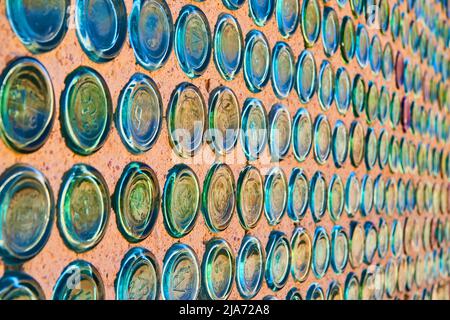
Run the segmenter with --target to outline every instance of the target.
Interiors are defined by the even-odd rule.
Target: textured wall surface
[[[134,73],[142,72],[150,76],[156,83],[161,94],[165,112],[172,92],[181,81],[191,82],[198,86],[206,100],[211,91],[220,85],[226,85],[235,92],[241,106],[246,98],[255,97],[262,100],[268,112],[273,104],[280,102],[287,106],[293,118],[299,107],[306,107],[314,120],[319,113],[326,114],[333,129],[336,120],[341,119],[349,129],[354,117],[350,110],[344,117],[337,112],[335,103],[329,111],[321,111],[316,93],[309,103],[302,105],[294,89],[284,101],[278,101],[269,83],[260,93],[254,94],[247,90],[242,69],[233,81],[222,80],[212,60],[203,76],[191,81],[181,70],[173,50],[165,67],[151,73],[137,65],[128,38],[120,55],[112,61],[104,64],[93,63],[81,50],[73,26],[68,32],[61,45],[51,52],[36,56],[47,69],[53,82],[56,99],[59,103],[65,77],[78,66],[90,66],[99,72],[106,80],[116,108],[119,93]],[[61,133],[59,121],[55,121],[49,140],[36,152],[26,155],[16,153],[0,142],[0,172],[16,163],[26,163],[42,171],[49,180],[56,198],[63,174],[78,162],[92,165],[102,173],[112,193],[124,167],[132,161],[141,161],[151,166],[156,173],[162,189],[168,170],[177,163],[188,163],[198,176],[201,186],[211,162],[191,164],[191,160],[173,157],[169,143],[165,117],[161,135],[151,150],[142,155],[136,156],[129,153],[121,141],[114,125],[105,144],[96,154],[86,157],[74,154],[66,145]],[[180,240],[171,238],[164,227],[160,210],[155,228],[147,239],[136,245],[128,243],[118,230],[112,210],[105,237],[94,249],[82,254],[77,254],[67,248],[54,224],[49,241],[41,253],[23,265],[23,270],[34,277],[42,285],[47,298],[51,297],[53,287],[63,268],[73,260],[83,259],[92,263],[99,270],[105,285],[107,299],[114,299],[114,281],[124,254],[134,246],[142,246],[149,249],[156,257],[161,270],[164,253],[175,242],[179,241],[191,245],[201,261],[205,248],[205,243],[215,235],[208,230],[200,213],[193,232]],[[183,5],[193,3],[204,11],[213,31],[219,14],[223,12],[231,13],[239,22],[244,36],[252,29],[258,29],[264,32],[271,47],[282,38],[277,28],[276,20],[273,16],[264,27],[257,27],[249,16],[248,4],[235,11],[230,11],[218,0],[199,2],[184,0],[168,1],[174,21]],[[331,156],[323,166],[316,163],[312,151],[306,161],[300,164],[296,161],[291,148],[289,154],[280,164],[288,178],[294,167],[302,167],[309,180],[318,169],[323,172],[328,183],[336,172],[344,181],[353,170],[360,180],[367,171],[363,164],[356,168],[351,165],[348,158],[343,168],[336,169]],[[316,282],[326,291],[331,280],[337,280],[343,288],[348,271],[352,271],[360,277],[367,264],[354,269],[348,264],[344,273],[337,276],[330,267],[324,279],[316,279],[311,272],[304,283],[295,283],[291,276],[284,288],[274,294],[265,283],[256,298],[260,299],[270,294],[284,299],[291,288],[297,287],[304,298],[310,284]],[[13,33],[6,17],[4,1],[0,1],[0,31],[2,46],[0,53],[0,70],[13,58],[31,55]],[[381,74],[374,74],[369,67],[362,69],[354,58],[346,67],[352,78],[357,73],[362,74],[366,82],[373,80],[380,89],[382,85],[404,96],[404,89],[396,89],[394,76],[388,81],[384,80]],[[280,224],[274,227],[269,226],[264,216],[250,233],[258,237],[265,248],[271,230],[281,230],[290,237],[296,225],[285,215]],[[234,212],[230,227],[216,235],[227,240],[237,254],[242,238],[246,233],[239,224],[238,215]],[[386,124],[387,131],[399,139],[403,136],[417,144],[424,141],[443,150],[447,155],[450,149],[448,143],[402,131],[401,127],[392,128]],[[432,182],[449,183],[440,177],[420,176],[416,173],[391,173],[387,167],[382,170],[377,165],[369,173],[373,180],[380,172],[386,178],[421,180],[426,179]],[[388,41],[392,42],[395,55],[398,50],[416,64],[422,63],[419,55],[413,53],[410,47],[403,48],[398,38],[394,43],[389,32],[384,35],[377,30],[369,30],[370,37],[378,31],[383,45]],[[318,67],[323,59],[329,59],[335,70],[344,64],[339,51],[330,58],[326,58],[321,39],[311,49]],[[299,27],[293,36],[285,41],[290,45],[296,58],[306,47]],[[326,5],[334,7],[340,17],[352,15],[349,2],[341,9],[335,0],[331,0]],[[308,209],[306,216],[300,223],[313,237],[316,226]],[[396,292],[397,298],[408,298],[425,288],[432,289],[431,283],[420,288],[416,286],[409,292]],[[379,217],[373,212],[366,218],[359,213],[353,219],[362,223],[371,220],[378,226]],[[334,224],[327,213],[318,224],[325,227],[329,235]],[[236,180],[245,163],[228,162]],[[436,103],[432,105],[424,101],[422,95],[411,96],[417,104],[440,110]],[[348,231],[351,219],[344,212],[338,223]],[[208,154],[210,159],[214,158],[212,149],[205,143],[199,155]],[[394,218],[404,222],[409,213],[401,216],[396,213],[391,217],[384,217],[390,224]],[[390,252],[384,260],[375,255],[374,263],[385,264],[390,257]],[[268,166],[257,161],[252,163],[264,173]],[[441,19],[446,19],[440,5],[433,3]],[[235,283],[230,298],[240,299]],[[378,134],[383,127],[377,120],[372,126]],[[439,50],[443,49],[444,57],[449,58],[449,49],[440,44]],[[235,151],[243,158],[241,144],[239,140]],[[366,23],[362,14],[358,19],[353,17],[354,23]],[[424,222],[427,216],[414,213],[420,222]],[[422,64],[423,71],[433,72],[430,66]],[[132,1],[126,0],[127,10],[131,11]],[[360,122],[366,130],[368,124],[360,117]],[[6,267],[0,261],[0,275]],[[399,5],[406,13],[406,2]],[[449,216],[440,216],[443,222]],[[448,284],[448,277],[441,280]],[[389,1],[392,7],[395,1]],[[322,9],[324,3],[319,1]]]

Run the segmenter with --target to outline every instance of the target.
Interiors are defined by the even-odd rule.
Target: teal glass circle
[[[375,180],[374,185],[374,207],[377,214],[380,214],[384,212],[386,202],[385,193],[385,182],[382,175],[380,173]]]
[[[436,102],[437,96],[437,90],[436,85],[437,87],[436,79],[434,79],[431,75],[427,81],[428,82],[425,86],[425,88],[426,92],[425,97],[428,101],[432,103]],[[402,80],[403,78],[404,69],[402,69],[398,72],[402,74],[398,76],[401,78]],[[401,84],[400,82],[399,88],[403,85],[403,81]]]
[[[442,158],[443,150],[439,151],[438,149],[434,148],[432,150],[431,171],[432,175],[436,178],[439,174],[440,170],[440,166],[442,162]],[[403,158],[407,157],[407,153],[406,142],[404,143],[405,147],[401,148],[401,152],[402,158]],[[409,164],[409,157],[406,163],[407,167],[402,170],[404,171],[408,170]],[[406,162],[405,161],[404,159],[402,163]]]
[[[440,135],[438,134],[436,134],[439,129],[439,124],[440,120],[438,115],[437,114],[433,114],[433,112],[434,111],[430,110],[428,112],[428,124],[427,133],[431,136],[436,136],[439,140]]]
[[[129,35],[131,47],[133,48],[135,57],[138,63],[147,70],[152,71],[159,69],[164,65],[171,53],[173,42],[173,19],[169,8],[165,0],[134,0],[129,19]]]
[[[358,179],[355,173],[351,172],[347,179],[345,187],[345,208],[347,213],[349,217],[354,217],[359,210],[360,206],[361,192],[361,187]]]
[[[411,60],[407,59],[405,59],[404,62],[403,76],[404,82],[404,89],[406,93],[411,92],[413,88],[413,65]]]
[[[45,300],[45,295],[39,283],[33,278],[27,274],[17,271],[7,271],[0,279],[0,301],[20,301]]]
[[[355,52],[357,61],[359,65],[363,68],[368,64],[369,60],[370,40],[368,32],[365,26],[359,23],[356,29],[356,47]]]
[[[299,2],[296,0],[277,0],[275,6],[276,18],[279,32],[284,38],[288,38],[293,35],[297,28],[299,21]]]
[[[324,176],[322,172],[316,171],[311,180],[310,185],[310,208],[313,219],[316,223],[320,221],[325,214],[327,206],[327,184]]]
[[[336,0],[337,3],[340,8],[344,8],[347,3],[347,0]],[[328,0],[325,0],[326,3]]]
[[[422,262],[423,266],[421,266],[421,270],[422,274],[419,276],[416,276],[420,278],[422,284],[431,284],[433,281],[433,252],[431,251],[427,251],[429,252],[426,252],[423,258],[424,261]]]
[[[325,6],[323,10],[322,31],[322,40],[324,48],[325,56],[329,57],[333,56],[337,50],[339,45],[339,21],[338,16],[336,12],[333,8]]]
[[[237,197],[236,207],[240,224],[246,230],[250,230],[256,227],[261,217],[264,206],[264,192],[263,179],[259,170],[255,167],[248,165],[240,172],[237,184],[236,198]]]
[[[419,26],[417,22],[415,20],[411,20],[409,27],[409,30],[407,31],[408,35],[404,35],[408,37],[407,41],[414,53],[417,53],[420,43],[420,38],[419,29],[418,31]],[[440,66],[439,68],[441,56],[438,52],[436,52],[435,61],[435,65],[436,65],[435,69],[440,70]]]
[[[382,259],[385,257],[388,252],[389,248],[389,226],[383,218],[380,218],[380,220],[378,226],[378,238],[377,240],[378,244],[377,249],[379,257]]]
[[[309,287],[307,291],[306,300],[319,300],[317,301],[324,300],[325,298],[325,296],[323,290],[320,285],[321,284],[316,283],[312,283]]]
[[[391,102],[389,106],[389,117],[390,123],[392,128],[396,128],[399,125],[401,116],[401,107],[402,109],[400,98],[397,92],[393,92],[392,95]]]
[[[361,214],[364,216],[368,216],[371,212],[373,207],[374,199],[374,184],[371,177],[367,174],[365,174],[362,180],[361,187]]]
[[[199,212],[201,195],[198,178],[193,170],[184,164],[178,164],[169,170],[164,187],[162,202],[162,211],[164,220],[164,224],[167,231],[172,237],[180,238],[190,233],[193,229]]]
[[[175,29],[175,52],[180,66],[184,73],[190,78],[196,78],[203,74],[208,66],[211,55],[211,32],[207,18],[203,12],[198,7],[191,5],[185,5],[181,10],[176,22]]]
[[[390,42],[386,42],[383,52],[381,68],[382,74],[385,80],[390,80],[392,76],[394,69],[394,61],[393,50],[391,45]]]
[[[269,225],[274,226],[279,224],[285,213],[288,201],[288,183],[284,172],[281,167],[276,166],[271,169],[267,175],[265,179],[264,188],[264,200],[265,215],[268,221]]]
[[[389,139],[388,132],[384,129],[382,129],[379,136],[377,145],[378,161],[378,162],[380,169],[383,169],[386,165],[388,161],[389,151]]]
[[[298,162],[302,162],[305,161],[310,152],[312,145],[313,133],[312,122],[311,117],[308,111],[304,108],[300,108],[295,114],[293,122],[292,139],[294,155]]]
[[[380,29],[381,33],[385,33],[388,31],[390,20],[390,8],[388,0],[380,0],[378,4],[378,16]]]
[[[127,252],[122,260],[120,267],[115,280],[115,294],[117,300],[155,300],[159,297],[160,283],[160,275],[159,268],[154,255],[146,249],[141,247],[136,247],[131,249]]]
[[[303,300],[302,295],[301,297],[300,291],[296,288],[294,287],[287,293],[286,300]]]
[[[402,173],[405,173],[414,172],[414,169],[412,163],[413,162],[412,157],[414,157],[414,150],[411,149],[411,144],[412,146],[413,142],[407,142],[403,137],[400,144],[401,154],[401,161]],[[414,203],[415,199],[411,197],[410,198],[408,193],[407,192],[406,197],[407,206],[411,205],[412,206],[416,205]],[[413,199],[413,203],[409,202]],[[414,189],[413,185],[410,186]]]
[[[397,211],[400,216],[404,214],[405,209],[406,205],[406,190],[405,185],[402,179],[400,178],[397,183]]]
[[[340,31],[340,42],[341,54],[343,58],[346,63],[350,62],[353,58],[355,54],[356,46],[356,40],[355,29],[354,24],[352,20],[349,16],[345,16],[342,20]]]
[[[292,90],[294,83],[295,63],[292,50],[289,45],[284,42],[277,42],[274,47],[272,53],[271,75],[272,85],[273,90],[275,94],[279,99],[283,99],[287,98]]]
[[[363,159],[364,155],[364,130],[361,124],[357,121],[353,121],[350,128],[350,135],[349,133],[350,139],[349,144],[350,158],[351,162],[354,167],[358,167],[361,163]]]
[[[355,300],[359,300],[360,285],[359,282],[358,278],[353,272],[349,272],[351,273],[348,273],[345,281],[344,298],[346,300],[351,300],[349,301]]]
[[[80,301],[101,300],[105,300],[105,290],[102,278],[96,267],[90,263],[83,260],[75,260],[65,267],[54,286],[52,300],[75,300]],[[77,282],[74,287],[74,275]]]
[[[312,271],[314,275],[318,280],[324,277],[327,271],[330,264],[330,259],[331,249],[330,240],[326,230],[320,226],[316,228],[313,240],[312,247]]]
[[[406,12],[403,12],[403,9],[401,13],[400,13],[399,32],[399,36],[402,46],[404,49],[408,46],[409,38],[409,33],[408,22],[406,16]]]
[[[119,98],[119,103],[115,115],[115,124],[122,141],[131,153],[140,154],[151,149],[158,138],[162,127],[163,105],[161,96],[157,87],[153,80],[144,74],[136,73],[129,81],[122,91]]]
[[[385,86],[382,86],[380,91],[379,98],[377,115],[380,122],[380,124],[384,125],[387,122],[390,103],[390,96],[388,90]]]
[[[307,278],[311,267],[312,253],[312,241],[310,235],[306,229],[301,227],[297,227],[293,232],[291,239],[291,273],[294,281],[299,282],[304,282]]]
[[[335,90],[335,74],[332,66],[327,60],[323,60],[320,69],[319,73],[318,86],[318,95],[319,101],[321,108],[325,111],[329,110],[334,100]]]
[[[37,54],[51,51],[57,47],[62,41],[68,29],[68,25],[70,0],[33,1],[29,1],[5,0],[6,8],[6,13],[9,22],[13,30],[20,40],[31,53]]]
[[[58,228],[65,243],[70,249],[78,253],[85,252],[94,248],[102,239],[105,234],[109,218],[111,205],[110,196],[107,184],[100,172],[88,165],[81,164],[77,164],[64,174],[62,183],[59,194],[58,205],[58,217],[57,215]]]
[[[392,136],[389,143],[389,151],[388,162],[389,168],[392,173],[394,173],[398,172],[400,164],[399,162],[400,154],[399,144],[398,141],[395,136]]]
[[[403,229],[402,224],[400,220],[395,219],[392,224],[390,239],[392,256],[393,255],[395,257],[399,257],[403,252]]]
[[[312,47],[318,39],[319,37],[321,26],[321,17],[320,8],[319,4],[317,0],[306,0],[302,2],[301,13],[301,26],[302,32],[306,47]]]
[[[219,72],[224,79],[229,81],[233,80],[240,69],[242,65],[244,43],[241,29],[238,21],[231,14],[221,14],[218,18],[215,28],[214,37],[214,61]]]
[[[172,94],[167,110],[166,118],[169,135],[169,142],[175,152],[181,157],[186,158],[195,155],[203,144],[203,137],[206,125],[208,111],[204,100],[200,90],[194,85],[183,81],[175,90]]]
[[[350,0],[350,5],[353,15],[357,17],[363,13],[365,1],[363,0]]]
[[[365,233],[363,228],[361,224],[356,221],[352,221],[350,224],[349,243],[349,253],[350,251],[349,259],[350,263],[353,268],[357,268],[363,263],[364,255]]]
[[[294,222],[298,222],[304,218],[308,206],[309,200],[309,184],[308,180],[302,169],[297,168],[293,168],[289,181],[289,189],[287,211],[288,209],[288,215]]]
[[[48,73],[44,66],[38,61],[32,58],[19,58],[8,64],[0,78],[0,136],[5,143],[11,148],[22,153],[30,153],[35,151],[42,147],[47,140],[54,123],[55,105],[55,100],[52,82]]]
[[[317,117],[314,124],[314,154],[316,162],[321,165],[325,164],[325,163],[329,156],[331,148],[331,128],[328,120],[326,116],[320,113]]]
[[[331,234],[331,264],[333,271],[337,274],[342,274],[344,271],[348,261],[349,251],[348,239],[347,235],[345,231],[341,226],[338,225],[333,227]]]
[[[225,7],[226,7],[230,10],[237,10],[242,7],[246,0],[222,0],[223,3]]]
[[[88,67],[79,67],[67,76],[65,81],[66,86],[62,94],[60,115],[61,129],[67,145],[75,152],[84,156],[92,154],[99,150],[104,144],[109,134],[112,121],[112,102],[110,93],[106,83],[99,73]]]
[[[325,300],[325,295],[321,286],[317,283],[312,283],[308,288],[306,296],[306,300],[317,301]]]
[[[267,83],[270,77],[271,54],[267,39],[263,33],[257,30],[251,30],[247,35],[245,41],[244,62],[244,77],[247,87],[251,92],[256,93],[260,92]]]
[[[352,84],[349,73],[347,71],[344,67],[339,67],[336,73],[335,86],[335,99],[338,112],[342,115],[346,114],[350,106],[351,100],[351,90]]]
[[[416,188],[414,183],[413,180],[409,180],[406,184],[406,209],[410,212],[414,211],[414,210],[416,206]],[[445,193],[445,189],[441,191],[441,197],[446,197],[442,195],[446,194]],[[446,205],[445,201],[442,201],[443,204]],[[441,211],[445,212],[447,211],[443,210]]]
[[[375,165],[377,161],[377,155],[378,141],[377,137],[373,128],[368,128],[366,133],[364,150],[365,150],[364,154],[364,158],[367,170],[370,171]]]
[[[39,253],[45,246],[49,238],[54,218],[54,197],[49,182],[41,172],[32,167],[20,164],[15,164],[0,175],[0,201],[1,205],[0,218],[0,255],[5,264],[13,265],[20,264],[31,259]]]
[[[337,120],[334,127],[332,135],[332,140],[331,149],[335,166],[337,168],[341,168],[344,164],[347,158],[348,154],[349,138],[349,134],[347,129],[345,125],[341,120]]]
[[[302,103],[306,103],[310,101],[314,94],[316,89],[317,82],[317,78],[316,63],[313,55],[311,51],[307,50],[303,50],[298,59],[297,65],[296,84],[296,88],[299,98]]]
[[[271,17],[273,13],[275,5],[273,0],[248,0],[249,12],[255,24],[260,27],[264,26]]]
[[[367,123],[372,124],[376,119],[378,110],[379,98],[379,92],[377,86],[374,82],[370,81],[369,80],[368,87],[365,101],[366,115],[366,119]]]
[[[344,185],[341,178],[338,174],[334,174],[330,182],[328,189],[328,211],[332,220],[335,222],[339,221],[343,211],[345,202],[344,200],[345,196],[345,192]]]
[[[235,275],[235,261],[234,254],[229,244],[226,240],[219,238],[212,238],[206,245],[206,247],[202,262],[202,267],[203,281],[202,285],[204,294],[206,298],[214,300],[226,300],[230,295]]]
[[[250,299],[256,296],[256,294],[260,291],[263,282],[265,258],[263,249],[260,241],[255,237],[247,234],[244,237],[241,244],[236,261],[236,286],[241,296],[245,299]]]
[[[290,115],[288,109],[283,105],[279,104],[275,104],[270,111],[268,116],[269,120],[269,136],[268,134],[269,149],[271,156],[272,160],[279,161],[285,158],[289,151],[291,143],[292,129],[292,125]]]
[[[382,50],[380,38],[379,39],[378,35],[374,35],[371,42],[369,53],[369,60],[371,68],[374,73],[378,73],[380,71],[382,63]]]
[[[83,50],[92,61],[99,62],[106,62],[111,60],[118,56],[125,42],[127,34],[127,14],[125,4],[123,0],[116,1],[104,0],[76,0],[75,17],[76,31],[78,39]]]
[[[268,242],[266,248],[267,258],[265,268],[265,277],[267,285],[274,292],[278,291],[284,287],[289,277],[291,265],[291,252],[290,243],[285,234],[279,231],[272,231],[269,236]]]
[[[155,224],[158,214],[160,203],[160,190],[158,180],[154,171],[148,165],[138,162],[132,162],[125,167],[122,174],[117,183],[114,193],[112,203],[116,216],[117,225],[119,230],[128,241],[134,243],[142,241],[149,236]]]
[[[426,146],[421,142],[420,144],[419,142],[416,152],[417,152],[416,156],[417,168],[419,175],[424,175],[424,174],[426,170],[426,155],[427,149],[426,151]]]
[[[398,3],[394,4],[391,11],[390,20],[390,28],[392,37],[394,41],[398,38],[400,31],[400,19],[401,21],[400,12],[400,8]]]
[[[163,261],[163,265],[161,285],[161,295],[164,300],[196,300],[199,294],[201,277],[200,273],[200,269],[197,256],[191,247],[182,243],[175,243],[170,247],[166,253]]]
[[[387,216],[391,216],[393,215],[396,208],[397,190],[395,182],[391,179],[388,179],[385,186],[385,212]]]
[[[364,249],[364,262],[369,266],[372,262],[376,252],[377,252],[378,242],[378,234],[376,228],[372,222],[368,221],[364,223],[365,236]]]
[[[241,127],[241,113],[238,100],[234,92],[229,87],[221,86],[211,92],[209,99],[208,121],[209,125],[209,134],[214,136],[209,136],[209,142],[215,152],[222,155],[229,153],[235,148],[239,135],[239,131]]]
[[[358,117],[364,112],[366,95],[366,85],[364,80],[360,74],[356,74],[354,78],[353,77],[352,88],[352,104],[353,114],[357,117]]]
[[[415,273],[415,261],[411,256],[407,256],[406,259],[406,290],[410,291],[413,289]],[[441,253],[443,252],[442,250]]]
[[[327,300],[343,300],[343,293],[341,285],[336,281],[334,280],[332,280],[329,285],[327,292]]]
[[[419,94],[420,94],[423,85],[422,80],[422,72],[419,64],[416,64],[414,68],[413,75],[413,87],[414,93]],[[440,86],[440,92],[442,92],[441,90],[442,86]]]
[[[254,98],[247,98],[244,104],[241,121],[241,144],[246,158],[251,161],[257,160],[265,148],[268,140],[267,133],[268,120],[265,108],[261,100]]]
[[[230,168],[227,164],[217,162],[212,165],[205,178],[202,196],[202,211],[206,224],[211,231],[217,233],[225,230],[230,225],[235,205],[235,183],[233,174]]]

